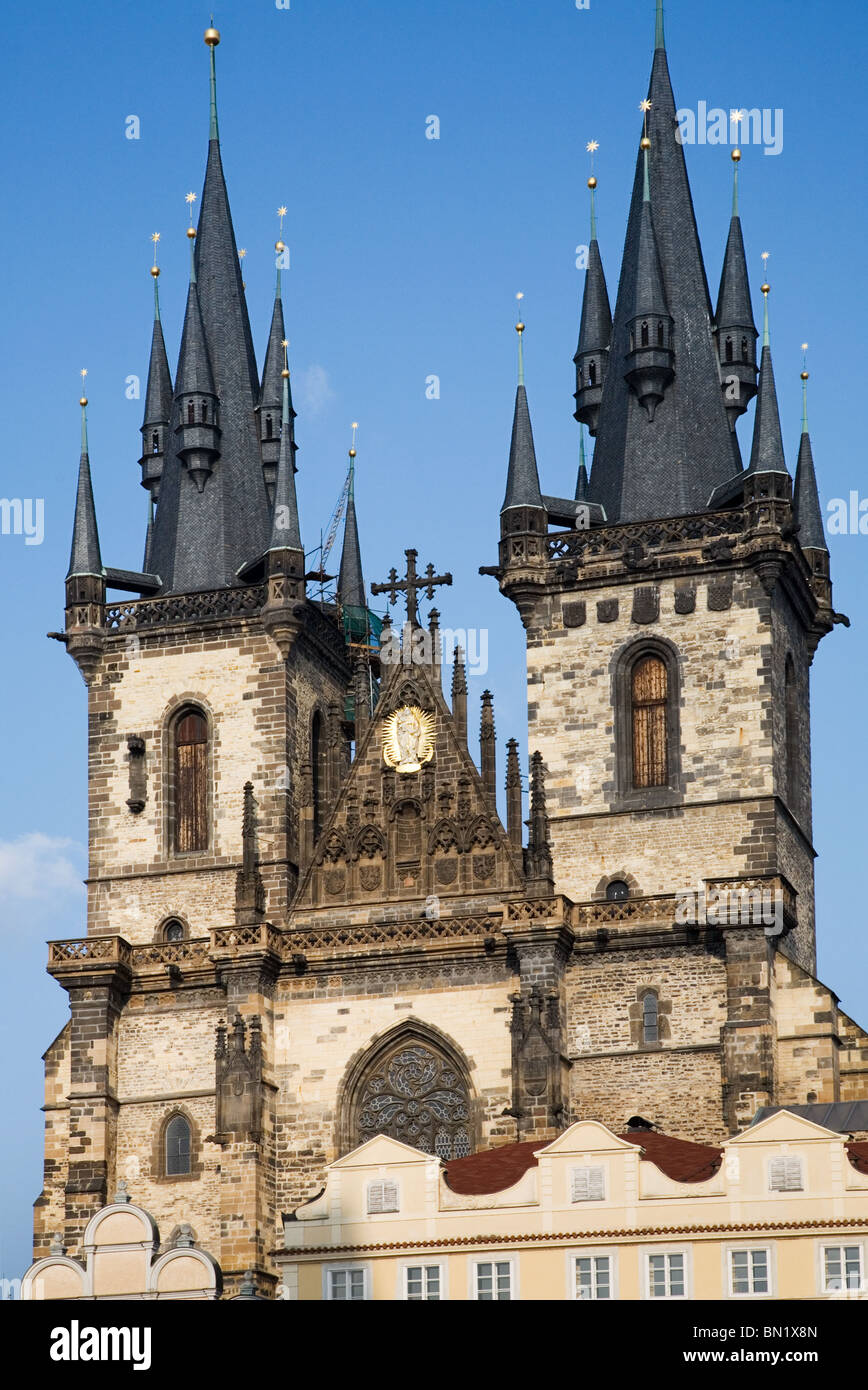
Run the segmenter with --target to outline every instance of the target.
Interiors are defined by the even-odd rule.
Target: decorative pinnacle
[[[764,277],[764,281],[760,288],[764,298],[764,318],[763,347],[770,347],[768,304],[768,297],[771,289],[770,285],[765,278],[767,271],[767,263],[771,253],[765,252],[762,254]]]
[[[87,407],[88,401],[85,391],[86,378],[88,374],[88,369],[85,368],[80,370],[80,375],[82,379],[82,392],[79,403],[83,410]]]
[[[803,342],[802,346],[803,356],[803,365],[800,377],[802,384],[803,407],[802,414],[802,434],[808,434],[807,398],[809,374],[806,363],[806,356],[809,344]]]
[[[516,299],[519,305],[519,321],[516,323],[515,328],[518,335],[518,385],[524,385],[523,334],[525,330],[525,325],[521,318],[521,302],[525,296],[523,292],[516,293]]]
[[[282,378],[287,379],[291,375],[288,366],[288,353],[289,341],[285,339],[281,342],[284,352],[284,365],[281,374]]]
[[[215,53],[216,47],[220,42],[220,34],[218,30],[212,25],[205,31],[204,40],[210,51],[210,121],[209,140],[219,140],[219,134],[217,114],[216,87],[216,70]]]
[[[355,459],[357,455],[356,446],[356,435],[359,427],[357,422],[353,422],[351,427],[352,429],[352,441],[349,453],[349,457],[351,461]]]
[[[185,196],[185,200],[188,206],[189,216],[190,222],[186,234],[191,241],[195,240],[196,234],[196,230],[193,224],[193,206],[196,200],[197,196],[192,190]]]
[[[655,41],[655,49],[665,49],[664,16],[662,0],[656,0]]]
[[[732,217],[739,217],[739,163],[741,159],[741,150],[737,148],[731,152],[731,156],[733,163],[733,188]]]
[[[597,187],[597,181],[594,171],[594,156],[599,147],[599,142],[592,140],[586,144],[586,150],[590,154],[591,172],[587,182],[590,193],[591,231],[591,241],[597,240],[595,196],[595,191]]]

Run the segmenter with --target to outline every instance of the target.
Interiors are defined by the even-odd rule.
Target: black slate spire
[[[89,461],[86,408],[88,400],[82,395],[81,402],[81,448],[71,551],[67,578],[90,576],[102,578],[103,572]]]
[[[289,373],[288,368],[284,366],[282,380],[282,409],[279,454],[275,490],[275,497],[269,551],[290,550],[302,551],[302,547],[291,439],[291,427]]]
[[[652,423],[657,408],[674,376],[672,338],[673,322],[668,309],[652,215],[647,140],[643,138],[643,198],[639,224],[636,274],[629,325],[629,349],[625,377]]]
[[[506,491],[501,512],[516,507],[543,508],[537,465],[524,376],[522,338],[525,324],[521,323],[516,326],[519,337],[519,377],[516,395]]]
[[[166,456],[171,447],[171,425],[173,390],[161,321],[158,283],[159,269],[155,263],[151,270],[154,280],[154,317],[143,423],[141,429],[143,440],[143,450],[140,462],[142,470],[142,485],[149,490],[152,500],[157,498]]]
[[[764,284],[764,334],[751,455],[748,471],[749,475],[766,474],[782,474],[789,478],[784,452],[774,373],[771,354],[768,319],[768,286]]]
[[[711,331],[711,306],[682,145],[678,142],[676,112],[662,30],[662,14],[658,14],[657,35],[650,86],[647,126],[651,204],[645,207],[643,153],[637,164],[609,356],[610,365],[600,407],[591,488],[592,499],[603,504],[609,521],[627,521],[702,512],[712,491],[732,476],[733,450],[720,385],[716,351]],[[654,232],[665,303],[673,320],[674,375],[651,421],[621,371],[630,351],[630,319],[634,317],[639,278],[648,273],[649,222]]]
[[[282,412],[282,389],[281,372],[284,360],[284,345],[286,338],[281,287],[281,273],[278,266],[273,311],[263,370],[258,406],[259,432],[263,470],[269,502],[273,501],[281,434],[278,426]],[[296,449],[294,434],[294,423],[296,413],[293,407],[290,387],[289,409],[291,450],[294,463]]]
[[[338,580],[338,596],[343,608],[367,609],[367,604],[361,559],[360,546],[354,496],[354,474],[356,451],[354,446],[350,451],[350,463],[347,504],[342,552]]]
[[[578,345],[573,361],[576,366],[575,419],[588,426],[592,436],[596,433],[600,402],[609,363],[609,351],[612,329],[612,318],[609,298],[596,231],[595,198],[596,178],[592,175],[588,182],[591,192],[591,235],[583,297]]]
[[[220,35],[210,28],[205,37],[211,51],[211,127],[207,165],[194,253],[198,304],[203,340],[219,406],[219,457],[204,478],[200,467],[195,475],[184,465],[178,443],[188,423],[189,399],[185,404],[183,420],[179,398],[180,389],[189,379],[184,374],[194,355],[183,348],[172,415],[177,445],[163,472],[151,552],[153,569],[163,578],[163,594],[233,586],[242,567],[266,551],[269,534],[269,510],[255,413],[260,388],[236,244],[223,171],[217,124],[214,51]],[[195,341],[199,325],[193,324],[187,336]],[[197,371],[205,369],[201,353]]]
[[[739,150],[734,150],[732,156],[734,163],[733,206],[719,289],[715,326],[725,408],[733,431],[738,420],[756,394],[756,342],[758,334],[754,320],[745,252],[738,202],[738,163],[741,157]]]
[[[807,418],[807,388],[808,374],[806,370],[802,372],[803,395],[803,409],[801,437],[795,478],[793,507],[795,524],[799,527],[798,538],[802,550],[829,553],[824,528]]]

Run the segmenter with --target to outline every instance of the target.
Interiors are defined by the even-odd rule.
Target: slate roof
[[[597,238],[593,237],[590,242],[583,297],[578,345],[574,359],[577,363],[582,354],[596,352],[608,348],[611,339],[612,319],[609,297]]]
[[[752,1121],[752,1126],[771,1116],[784,1110],[806,1119],[820,1126],[842,1134],[861,1132],[868,1132],[868,1099],[849,1102],[816,1103],[763,1107],[758,1110]]]
[[[828,552],[809,432],[804,429],[801,435],[794,488],[794,522],[799,527],[798,540],[802,548]]]
[[[70,559],[67,577],[90,575],[101,576],[103,571],[90,470],[86,415],[83,407],[82,412],[82,438]]]
[[[339,599],[344,607],[366,608],[367,602],[362,568],[360,546],[354,496],[354,467],[351,467],[343,543],[337,589]]]
[[[637,298],[643,213],[643,160],[641,152],[637,162],[617,299],[607,374],[602,396],[590,488],[590,498],[603,504],[610,523],[702,512],[715,488],[726,482],[733,474],[733,442],[720,385],[717,355],[711,329],[712,309],[682,146],[676,138],[677,126],[666,52],[661,43],[655,51],[649,91],[652,107],[648,114],[651,214],[666,304],[674,322],[675,375],[651,422],[624,377],[625,361],[629,348],[629,323]]]
[[[751,329],[756,339],[757,333],[753,313],[745,251],[740,217],[734,213],[731,219],[725,252],[718,297],[716,323],[720,327],[737,327]]]
[[[510,450],[506,491],[501,511],[520,506],[543,507],[542,499],[526,390],[524,384],[519,384],[517,388]]]
[[[291,422],[289,398],[289,378],[285,376],[282,380],[282,413],[279,457],[275,488],[275,501],[269,550],[289,549],[302,550],[291,437]]]

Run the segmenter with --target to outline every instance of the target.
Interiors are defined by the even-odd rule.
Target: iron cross
[[[399,593],[406,593],[407,618],[411,626],[418,626],[418,610],[417,593],[425,592],[429,600],[433,599],[435,586],[452,584],[452,575],[448,572],[443,575],[435,575],[433,564],[429,564],[423,576],[418,574],[416,568],[417,551],[409,548],[405,553],[407,563],[406,576],[399,580],[396,569],[392,568],[387,582],[382,584],[372,583],[370,587],[373,595],[389,593],[389,604],[395,605]]]

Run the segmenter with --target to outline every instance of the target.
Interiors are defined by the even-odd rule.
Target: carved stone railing
[[[500,931],[501,921],[498,915],[485,915],[476,917],[450,917],[430,920],[426,919],[356,925],[313,927],[294,929],[284,935],[283,940],[289,957],[298,952],[341,951],[349,949],[364,950],[379,947],[391,947],[465,939],[493,937]]]
[[[210,938],[162,942],[132,947],[131,962],[134,970],[141,971],[153,967],[163,967],[167,965],[184,965],[201,966],[208,963],[210,950]]]
[[[615,926],[694,925],[725,926],[764,926],[772,924],[764,920],[781,905],[784,922],[793,925],[797,919],[797,895],[791,884],[781,876],[705,880],[703,893],[699,888],[676,894],[644,896],[612,902],[604,900],[571,905],[570,922],[578,932]]]
[[[613,561],[632,551],[652,552],[715,540],[725,536],[736,536],[745,530],[746,515],[738,510],[687,517],[679,517],[650,522],[638,522],[555,534],[547,537],[547,552],[550,560],[572,559],[584,563],[595,560]]]
[[[107,606],[105,624],[108,629],[121,632],[141,631],[178,623],[198,622],[237,616],[254,616],[259,613],[266,599],[267,589],[265,585],[252,585],[170,596],[164,598],[136,600]]]
[[[247,926],[231,926],[216,928],[210,932],[209,954],[236,954],[243,951],[268,951],[277,956],[282,958],[285,935],[268,922]]]
[[[538,925],[547,922],[571,922],[572,904],[562,895],[536,899],[522,899],[505,902],[505,926],[509,928]]]
[[[49,942],[49,971],[53,967],[73,967],[77,965],[88,967],[94,964],[120,964],[129,965],[132,947],[122,937],[114,935],[101,937],[97,936],[80,939],[61,940]]]

